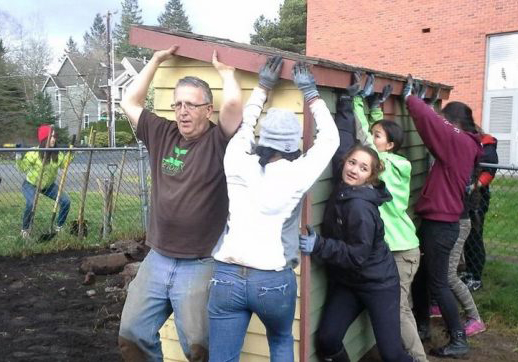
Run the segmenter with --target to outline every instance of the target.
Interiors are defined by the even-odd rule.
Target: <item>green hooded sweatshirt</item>
[[[380,108],[375,108],[370,111],[369,121],[365,114],[363,98],[359,96],[355,96],[353,101],[357,138],[361,143],[370,147],[376,151],[383,162],[385,166],[385,171],[380,175],[380,179],[384,181],[387,188],[393,197],[392,201],[383,203],[379,208],[380,214],[384,223],[385,233],[385,239],[391,251],[403,251],[413,249],[419,247],[419,241],[416,235],[416,228],[412,221],[406,212],[410,193],[411,163],[405,158],[391,152],[378,152],[374,144],[372,134],[369,132],[371,124],[379,120],[383,119],[383,114]]]
[[[22,159],[16,161],[16,165],[21,172],[26,173],[26,180],[33,185],[37,186],[43,163],[39,156],[39,151],[28,151]],[[46,165],[43,175],[41,188],[43,190],[50,186],[56,179],[59,168],[64,168],[67,158],[64,153],[59,152],[57,162],[49,161]]]

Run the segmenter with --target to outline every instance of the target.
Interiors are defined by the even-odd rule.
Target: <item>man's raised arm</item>
[[[243,107],[241,93],[241,89],[234,76],[235,68],[224,64],[218,61],[217,52],[214,50],[212,61],[214,68],[218,71],[223,83],[223,97],[219,115],[219,120],[220,126],[226,136],[230,137],[234,135],[241,123],[243,114]]]
[[[127,116],[135,130],[137,128],[138,121],[144,107],[147,93],[151,82],[159,65],[165,60],[172,59],[178,46],[174,45],[168,49],[156,51],[151,59],[144,67],[139,74],[135,76],[135,78],[128,88],[121,101],[121,107]]]

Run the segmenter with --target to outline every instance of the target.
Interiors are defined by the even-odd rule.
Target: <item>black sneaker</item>
[[[465,284],[471,292],[474,292],[482,288],[483,285],[481,280],[479,280],[471,278],[472,279],[466,280]]]
[[[472,279],[469,280],[468,279],[466,285],[471,292],[475,292],[481,288],[482,288],[482,280]]]
[[[464,284],[467,284],[468,280],[473,279],[473,274],[469,272],[461,272],[460,274],[459,272],[459,277]]]

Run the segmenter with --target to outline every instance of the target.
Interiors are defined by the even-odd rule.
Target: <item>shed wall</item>
[[[186,75],[195,75],[205,80],[211,85],[214,95],[215,113],[212,120],[216,122],[221,100],[221,80],[211,64],[184,58],[177,58],[162,64],[154,78],[153,85],[155,89],[155,104],[156,113],[174,121],[174,113],[170,107],[177,80]],[[427,167],[426,151],[410,119],[405,115],[406,110],[401,107],[396,97],[391,97],[384,105],[385,116],[398,122],[404,127],[406,138],[402,153],[412,161],[413,167],[412,192],[411,203],[415,202],[416,196],[422,186]],[[363,313],[349,330],[344,340],[352,361],[358,360],[375,342],[367,315]],[[245,341],[241,358],[243,362],[269,361],[268,347],[264,327],[255,315],[251,321]],[[317,327],[326,293],[326,279],[323,267],[313,262],[311,273],[310,331],[312,340]],[[292,82],[283,80],[265,105],[265,109],[272,107],[290,108],[298,115],[302,124],[303,114],[303,98]],[[312,188],[312,206],[313,224],[318,227],[321,223],[325,203],[331,191],[331,174],[329,166]],[[165,361],[186,361],[181,349],[172,317],[160,331],[163,345]],[[257,75],[239,70],[236,75],[243,91],[243,99],[245,103],[257,82]],[[299,361],[300,321],[300,291],[299,291],[293,329],[295,340],[295,360]],[[335,113],[336,94],[330,89],[320,87],[320,92],[332,113]],[[310,361],[317,361],[314,345],[310,345]],[[301,274],[297,268],[297,275]]]

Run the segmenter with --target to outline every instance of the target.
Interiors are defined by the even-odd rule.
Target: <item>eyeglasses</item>
[[[195,104],[188,102],[177,102],[173,104],[171,104],[171,108],[176,111],[182,109],[182,106],[184,106],[189,110],[194,110],[199,108],[200,107],[205,106],[210,104],[211,103]]]

